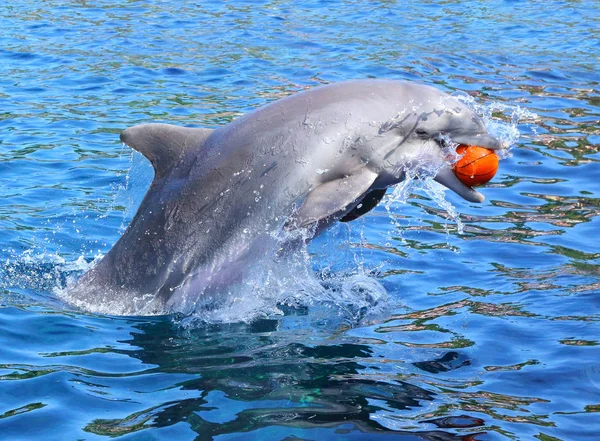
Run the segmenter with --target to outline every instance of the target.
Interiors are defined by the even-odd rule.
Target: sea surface
[[[592,441],[600,438],[600,7],[598,1],[315,1],[52,1],[14,0],[0,4],[0,440],[404,440],[455,441],[493,440]],[[424,181],[393,193],[367,217],[332,229],[305,249],[306,273],[271,274],[272,290],[288,295],[292,302],[260,302],[252,289],[238,306],[206,315],[133,317],[93,314],[71,305],[62,294],[65,287],[111,248],[127,226],[153,175],[149,164],[119,141],[119,132],[137,123],[161,122],[200,127],[219,127],[266,103],[310,87],[355,78],[403,79],[431,85],[447,92],[471,96],[493,131],[512,145],[495,178],[481,190],[487,201],[473,205]]]

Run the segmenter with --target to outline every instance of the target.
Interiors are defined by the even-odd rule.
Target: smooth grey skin
[[[199,295],[214,298],[230,284],[242,278],[243,270],[274,246],[281,248],[290,232],[301,231],[304,239],[310,239],[357,207],[370,191],[383,189],[403,181],[407,170],[429,170],[434,179],[469,201],[480,202],[484,199],[480,193],[462,184],[454,175],[443,148],[447,141],[496,149],[503,147],[499,141],[488,134],[483,122],[471,109],[456,99],[432,87],[408,82],[379,80],[358,80],[317,87],[271,103],[215,130],[156,124],[138,125],[123,131],[121,140],[147,157],[154,167],[155,177],[133,220],[121,238],[107,254],[69,290],[72,297],[90,303],[153,299],[153,310],[131,305],[124,308],[125,313],[178,311],[191,312]]]

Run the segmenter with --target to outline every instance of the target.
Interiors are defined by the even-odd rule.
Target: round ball
[[[460,145],[457,149],[457,153],[463,156],[455,163],[453,168],[456,175],[461,182],[468,186],[478,186],[483,185],[491,180],[494,176],[498,168],[499,158],[492,150],[477,146],[472,146]]]

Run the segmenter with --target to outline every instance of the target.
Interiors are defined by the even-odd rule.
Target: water
[[[595,1],[340,2],[311,1],[301,2],[55,2],[12,1],[1,7],[0,103],[0,439],[12,440],[177,439],[185,440],[398,439],[455,440],[594,440],[600,428],[600,137],[599,10]],[[208,324],[189,317],[123,317],[87,314],[61,301],[55,291],[110,248],[129,221],[148,181],[148,166],[118,141],[118,132],[133,124],[150,121],[216,127],[276,98],[319,84],[364,77],[407,79],[469,94],[497,123],[495,129],[520,132],[510,156],[501,161],[498,176],[482,191],[488,200],[477,206],[445,193],[459,220],[430,197],[437,192],[428,186],[402,201],[388,199],[369,216],[331,230],[309,247],[304,303],[269,304],[264,316],[244,323],[243,308],[227,310]],[[285,275],[274,273],[268,279],[299,297],[300,287],[285,284]]]

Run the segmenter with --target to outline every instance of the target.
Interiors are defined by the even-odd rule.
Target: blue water
[[[600,10],[597,1],[424,1],[182,2],[63,2],[15,0],[0,7],[0,440],[153,439],[204,440],[596,440],[600,431]],[[410,80],[470,94],[501,130],[515,128],[520,134],[494,180],[483,189],[487,202],[473,205],[448,192],[446,196],[461,218],[457,221],[422,189],[403,202],[388,201],[363,219],[331,230],[309,247],[310,282],[319,281],[321,291],[306,286],[310,304],[286,308],[275,305],[249,322],[244,308],[199,322],[186,317],[126,317],[89,314],[68,304],[59,295],[61,287],[109,249],[124,230],[148,184],[149,166],[119,143],[118,133],[132,125],[151,121],[216,128],[261,105],[303,89],[330,82],[368,77]],[[377,294],[379,307],[362,306],[356,299]],[[301,279],[281,289],[298,290]]]

